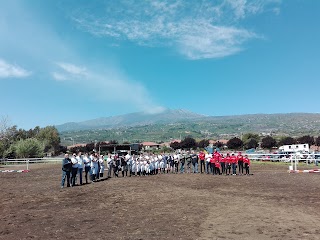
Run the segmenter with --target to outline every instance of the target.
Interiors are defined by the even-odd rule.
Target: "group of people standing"
[[[193,151],[189,151],[182,153],[158,154],[151,154],[131,155],[129,154],[121,156],[115,155],[113,156],[109,155],[105,160],[104,156],[96,153],[84,154],[80,152],[77,154],[74,153],[70,159],[69,154],[65,154],[65,157],[62,162],[62,172],[61,189],[65,184],[65,180],[67,180],[67,187],[76,185],[78,174],[79,176],[79,184],[83,185],[83,171],[85,174],[85,183],[94,182],[104,177],[104,170],[107,169],[107,178],[116,177],[121,173],[123,177],[140,176],[144,176],[169,173],[199,173],[198,169],[200,163],[200,173],[204,173],[216,175],[249,175],[250,161],[247,155],[243,156],[240,151],[237,155],[227,153],[224,155],[216,150],[211,154],[201,151],[198,154]]]
[[[103,155],[99,155],[95,153],[89,155],[88,153],[83,154],[80,152],[77,154],[73,153],[70,159],[69,154],[65,154],[64,158],[62,161],[62,173],[61,188],[63,188],[65,184],[65,180],[67,180],[67,187],[71,187],[76,185],[77,179],[78,174],[79,176],[79,184],[83,186],[83,171],[85,174],[85,183],[88,184],[90,179],[91,183],[100,179],[98,178],[103,178],[104,171],[105,167],[105,161]]]
[[[241,152],[238,153],[238,155],[228,153],[227,152],[225,156],[216,150],[215,151],[211,156],[206,154],[202,152],[199,153],[200,165],[201,173],[202,171],[202,167],[207,174],[211,174],[209,173],[215,174],[222,175],[220,174],[231,175],[237,175],[237,167],[238,169],[238,175],[249,175],[250,173],[250,160],[247,155],[243,156]],[[244,172],[245,169],[245,174]]]

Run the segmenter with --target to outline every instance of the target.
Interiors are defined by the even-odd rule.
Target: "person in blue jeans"
[[[83,163],[85,168],[85,176],[86,184],[90,183],[88,181],[88,173],[90,176],[91,166],[91,160],[89,156],[88,157],[88,153],[86,153],[83,159]]]
[[[72,167],[72,164],[68,154],[65,154],[65,156],[63,160],[62,161],[62,173],[61,188],[64,188],[65,180],[66,178],[67,180],[67,187],[70,187],[70,175]]]
[[[78,172],[78,162],[76,158],[76,154],[74,152],[73,155],[71,159],[72,166],[71,171],[71,186],[75,186],[76,182],[76,176]]]
[[[81,186],[83,183],[82,176],[83,178],[83,165],[84,167],[83,154],[80,152],[79,152],[76,158],[78,163],[78,171],[80,183]]]

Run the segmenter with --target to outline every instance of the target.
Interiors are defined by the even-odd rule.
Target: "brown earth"
[[[158,239],[320,239],[320,174],[291,174],[287,173],[288,166],[279,164],[259,164],[253,164],[251,170],[255,175],[247,176],[216,176],[201,174],[171,174],[143,177],[112,178],[104,181],[77,187],[60,189],[61,168],[60,164],[32,165],[30,173],[0,173],[1,187],[0,204],[0,239]]]

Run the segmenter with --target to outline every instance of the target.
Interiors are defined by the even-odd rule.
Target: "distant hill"
[[[108,129],[124,127],[142,126],[145,125],[156,124],[173,123],[181,121],[185,121],[196,120],[204,118],[206,116],[198,114],[185,110],[180,109],[175,110],[168,109],[160,113],[152,114],[141,112],[132,113],[123,115],[108,117],[104,117],[86,121],[80,122],[71,122],[56,126],[59,132],[68,131],[90,130],[97,129]]]
[[[265,114],[238,115],[236,116],[206,116],[194,113],[184,110],[172,110],[168,109],[162,113],[156,114],[134,113],[118,116],[97,119],[76,123],[67,123],[62,125],[56,126],[59,131],[63,144],[65,139],[68,145],[67,139],[72,137],[76,143],[96,141],[116,140],[120,142],[127,141],[131,142],[144,141],[168,141],[191,135],[195,138],[201,139],[205,138],[218,139],[226,139],[246,133],[258,133],[262,135],[272,134],[274,136],[290,136],[295,137],[305,135],[320,136],[320,114],[312,113]]]

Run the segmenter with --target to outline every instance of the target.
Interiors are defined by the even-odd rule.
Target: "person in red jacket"
[[[218,175],[221,175],[220,168],[221,167],[220,160],[222,159],[217,159],[219,160],[215,160],[215,171],[217,172],[214,172]]]
[[[238,168],[239,168],[238,171],[239,175],[243,175],[243,162],[244,164],[243,159],[243,157],[240,151],[237,156]]]
[[[237,158],[233,153],[230,158],[232,165],[232,175],[236,175],[237,162]]]
[[[219,162],[220,162],[221,155],[217,150],[216,148],[213,155],[214,168],[213,169],[213,174],[215,174],[217,170],[216,169],[218,165],[219,167],[219,174],[220,172],[220,166]]]
[[[213,175],[215,174],[215,162],[214,155],[213,153],[210,159],[210,170]]]
[[[231,166],[232,162],[231,161],[230,155],[228,152],[225,158],[225,160],[226,172],[225,170],[226,175],[230,175],[231,173]]]
[[[199,155],[200,163],[200,169],[201,173],[205,172],[205,153],[201,151],[200,151]],[[203,165],[203,169],[202,171],[202,167]]]
[[[245,165],[245,174],[247,175],[251,174],[249,172],[250,163],[250,160],[246,154],[245,157],[244,156],[243,161]]]
[[[224,174],[226,170],[225,166],[226,166],[225,162],[226,164],[226,160],[224,156],[223,155],[222,153],[221,155],[220,161],[221,169],[221,174]]]

